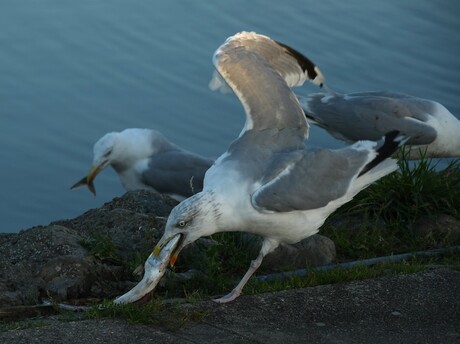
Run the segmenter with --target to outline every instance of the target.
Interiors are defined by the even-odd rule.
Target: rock
[[[91,261],[83,255],[67,255],[54,258],[48,261],[41,269],[39,276],[44,282],[44,289],[48,292],[55,297],[53,298],[60,300],[75,299],[84,295],[90,290],[93,280],[93,275],[91,267]]]
[[[177,202],[169,197],[145,190],[126,192],[122,197],[118,197],[105,204],[101,208],[89,210],[75,219],[58,221],[53,224],[59,224],[77,231],[83,238],[88,239],[97,235],[110,238],[116,246],[120,247],[119,254],[123,259],[128,259],[135,252],[151,250],[164,232],[164,228],[168,215]]]
[[[443,246],[447,244],[458,244],[460,241],[460,220],[446,214],[441,214],[436,216],[427,216],[423,217],[413,226],[413,230],[416,234],[433,239],[433,246]]]
[[[0,236],[0,307],[41,303],[42,299],[51,297],[56,301],[90,297],[114,297],[127,291],[132,284],[128,280],[133,276],[121,263],[136,256],[141,252],[151,250],[158,239],[162,235],[167,216],[177,202],[166,196],[147,191],[134,191],[105,204],[101,208],[89,210],[75,219],[54,222],[47,226],[34,227],[15,234],[9,233]],[[84,243],[91,242],[93,237],[98,237],[102,245],[110,244],[110,247],[100,249],[113,250],[119,261],[115,263],[109,259],[104,259],[103,255],[90,254]]]
[[[184,272],[176,273],[171,272],[173,271],[166,271],[164,278],[160,279],[159,286],[167,289],[170,288],[176,287],[177,285],[181,285],[186,283],[192,279],[193,278],[195,278],[199,276],[203,277],[204,273],[198,270],[192,269],[191,269]]]
[[[304,268],[308,266],[312,267],[330,264],[335,260],[336,254],[335,244],[332,240],[322,235],[317,234],[305,239],[298,243],[293,245],[281,245],[272,253],[266,256],[263,261],[260,269],[272,271],[279,271],[285,269],[293,269]]]
[[[42,281],[35,278],[31,278],[31,273],[30,264],[9,264],[8,262],[2,261],[0,265],[0,307],[16,305],[36,304],[40,294],[40,290],[43,286]]]
[[[51,226],[49,227],[35,227],[10,237],[10,240],[4,241],[0,244],[0,296],[0,305],[13,305],[33,303],[37,301],[41,291],[44,287],[45,283],[38,275],[43,263],[50,259],[71,254],[84,254],[84,249],[79,246],[75,241],[75,235],[73,231],[61,226]]]

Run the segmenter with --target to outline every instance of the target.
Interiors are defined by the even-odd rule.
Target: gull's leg
[[[226,303],[232,301],[238,297],[241,293],[243,288],[249,279],[260,266],[265,255],[273,251],[279,244],[278,242],[266,239],[265,239],[262,246],[260,253],[256,259],[252,261],[249,268],[241,280],[235,288],[228,294],[220,298],[212,300],[218,303]]]
[[[249,279],[257,269],[260,265],[264,257],[264,256],[261,251],[257,258],[251,262],[250,266],[248,270],[236,287],[228,294],[220,298],[212,300],[219,303],[226,303],[232,301],[238,297],[241,293],[242,289]]]

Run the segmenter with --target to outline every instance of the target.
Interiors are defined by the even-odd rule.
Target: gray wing
[[[264,57],[268,62],[285,80],[290,87],[301,86],[307,80],[319,86],[323,86],[324,77],[320,70],[312,61],[302,54],[294,49],[280,42],[273,40],[269,37],[252,32],[241,32],[229,38],[225,44],[235,47],[239,46],[258,54]],[[226,86],[215,72],[210,83],[210,88],[214,90],[219,89],[226,91]]]
[[[363,92],[345,95],[320,93],[298,98],[308,120],[330,132],[336,138],[347,141],[370,140],[377,140],[389,131],[397,130],[411,138],[406,144],[417,145],[428,144],[436,140],[437,132],[433,127],[426,123],[430,116],[435,110],[435,103],[431,101],[396,93],[384,92]]]
[[[152,187],[160,193],[175,194],[185,197],[189,197],[202,190],[204,176],[209,167],[213,164],[213,161],[183,150],[169,150],[157,154],[151,157],[147,170],[142,173],[142,182]]]
[[[262,130],[272,128],[282,129],[287,128],[298,128],[303,131],[303,136],[306,137],[308,133],[308,126],[297,99],[286,82],[265,57],[255,49],[253,45],[263,44],[266,40],[259,40],[259,35],[245,33],[241,33],[227,39],[225,43],[216,50],[213,60],[215,66],[220,75],[232,89],[244,107],[246,114],[246,123],[243,132],[247,130]],[[241,38],[246,35],[246,41],[253,39],[252,45],[241,44]]]
[[[370,152],[365,150],[358,150],[348,147],[339,150],[321,149],[314,149],[307,151],[298,151],[291,153],[287,156],[281,153],[276,158],[270,170],[274,171],[273,175],[268,176],[261,187],[252,195],[252,202],[255,207],[262,211],[289,212],[287,211],[316,209],[325,206],[330,202],[345,195],[351,183],[368,161]]]

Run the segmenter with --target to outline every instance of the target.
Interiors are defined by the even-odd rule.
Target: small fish
[[[95,187],[93,183],[93,179],[87,180],[90,179],[86,176],[81,179],[81,180],[74,184],[71,188],[72,189],[78,188],[83,186],[87,186],[91,193],[93,193],[94,196],[96,196],[96,192]]]
[[[158,256],[155,256],[153,252],[147,259],[144,266],[144,275],[141,281],[133,288],[128,292],[121,296],[117,297],[114,301],[115,304],[123,304],[136,302],[141,299],[147,294],[154,289],[164,274],[167,266],[170,260],[170,257],[180,240],[181,235],[175,235],[165,246],[161,251]]]

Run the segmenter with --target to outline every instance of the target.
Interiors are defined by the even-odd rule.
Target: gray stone
[[[287,269],[295,269],[309,267],[307,266],[313,267],[330,264],[336,259],[336,250],[334,242],[330,239],[321,235],[317,234],[305,239],[298,243],[293,245],[281,245],[272,253],[266,256],[261,266],[261,270],[276,271]]]
[[[413,230],[420,235],[433,239],[433,244],[436,246],[441,246],[448,242],[454,242],[456,243],[460,241],[460,220],[456,219],[456,218],[446,214],[441,214],[434,216],[427,216],[423,217],[413,226]]]
[[[91,297],[113,297],[121,294],[131,287],[129,280],[133,276],[122,265],[90,255],[82,243],[96,237],[109,238],[113,241],[117,256],[123,261],[134,257],[141,252],[150,251],[158,238],[163,234],[166,217],[177,202],[167,197],[146,191],[133,191],[111,201],[100,208],[90,210],[75,219],[54,222],[47,226],[41,226],[24,230],[16,234],[10,233],[0,236],[0,307],[40,303],[42,299],[50,297],[57,301]]]

